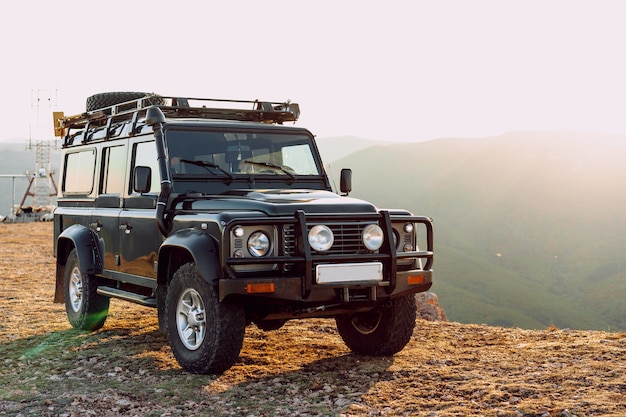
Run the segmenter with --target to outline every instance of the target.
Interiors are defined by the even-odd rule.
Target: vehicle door
[[[120,266],[119,229],[119,215],[121,211],[125,180],[125,166],[127,158],[127,148],[124,141],[116,141],[102,147],[99,175],[98,192],[95,201],[95,206],[92,213],[91,228],[97,232],[100,240],[100,244],[104,249],[104,275],[110,275],[111,271],[118,271]]]
[[[144,286],[152,286],[146,279],[155,279],[158,250],[162,239],[156,224],[156,205],[160,187],[160,180],[155,142],[152,136],[142,136],[131,140],[129,146],[129,162],[126,166],[126,196],[119,216],[120,272],[134,276],[130,281]],[[135,192],[133,188],[134,180],[133,174],[135,166],[146,166],[151,168],[151,184],[150,191],[146,193]]]

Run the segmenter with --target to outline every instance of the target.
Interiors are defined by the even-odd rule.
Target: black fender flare
[[[103,252],[103,244],[100,240],[99,236],[92,230],[80,224],[74,224],[63,231],[57,238],[58,249],[57,254],[57,263],[64,266],[72,246],[76,249],[79,260],[81,271],[86,274],[98,274],[103,272],[103,259],[101,255]]]
[[[171,258],[172,253],[183,251],[187,253],[196,265],[203,279],[209,284],[216,285],[221,277],[222,273],[219,261],[219,251],[218,244],[215,239],[199,230],[195,229],[182,229],[170,235],[162,244],[159,250],[158,259],[158,264],[157,283],[166,285],[178,266]]]
[[[80,268],[82,273],[91,275],[103,273],[103,262],[102,253],[104,253],[103,243],[95,232],[85,226],[78,224],[74,224],[66,229],[57,237],[56,270],[56,281],[54,302],[64,302],[63,284],[66,262],[69,254],[73,248],[75,248],[79,261]]]

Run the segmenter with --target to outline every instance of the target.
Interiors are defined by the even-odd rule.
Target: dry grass
[[[343,344],[330,320],[293,321],[278,331],[266,333],[250,326],[239,361],[222,376],[187,375],[176,363],[164,337],[158,331],[155,310],[113,300],[109,318],[101,331],[89,333],[72,330],[67,322],[63,305],[52,304],[54,270],[51,223],[0,225],[0,416],[229,416],[415,416],[626,416],[626,341],[625,334],[555,329],[532,331],[453,323],[435,323],[420,320],[411,342],[401,353],[387,359],[352,355]]]

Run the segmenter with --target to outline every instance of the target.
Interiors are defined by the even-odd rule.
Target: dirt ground
[[[239,361],[223,375],[189,375],[180,369],[158,328],[155,310],[113,300],[105,328],[93,333],[74,331],[66,320],[64,305],[52,304],[55,262],[52,253],[52,224],[46,223],[0,225],[0,416],[429,416],[626,416],[626,334],[553,328],[539,331],[418,320],[412,340],[403,351],[389,359],[352,355],[336,333],[333,320],[307,320],[290,322],[279,331],[265,332],[249,326]]]

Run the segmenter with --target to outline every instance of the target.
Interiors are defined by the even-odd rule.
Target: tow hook
[[[315,312],[321,311],[325,311],[327,308],[331,308],[337,306],[341,305],[340,304],[337,304],[333,305],[329,305],[331,306],[323,305],[321,306],[304,309],[302,310],[294,311],[293,315],[300,315]]]

